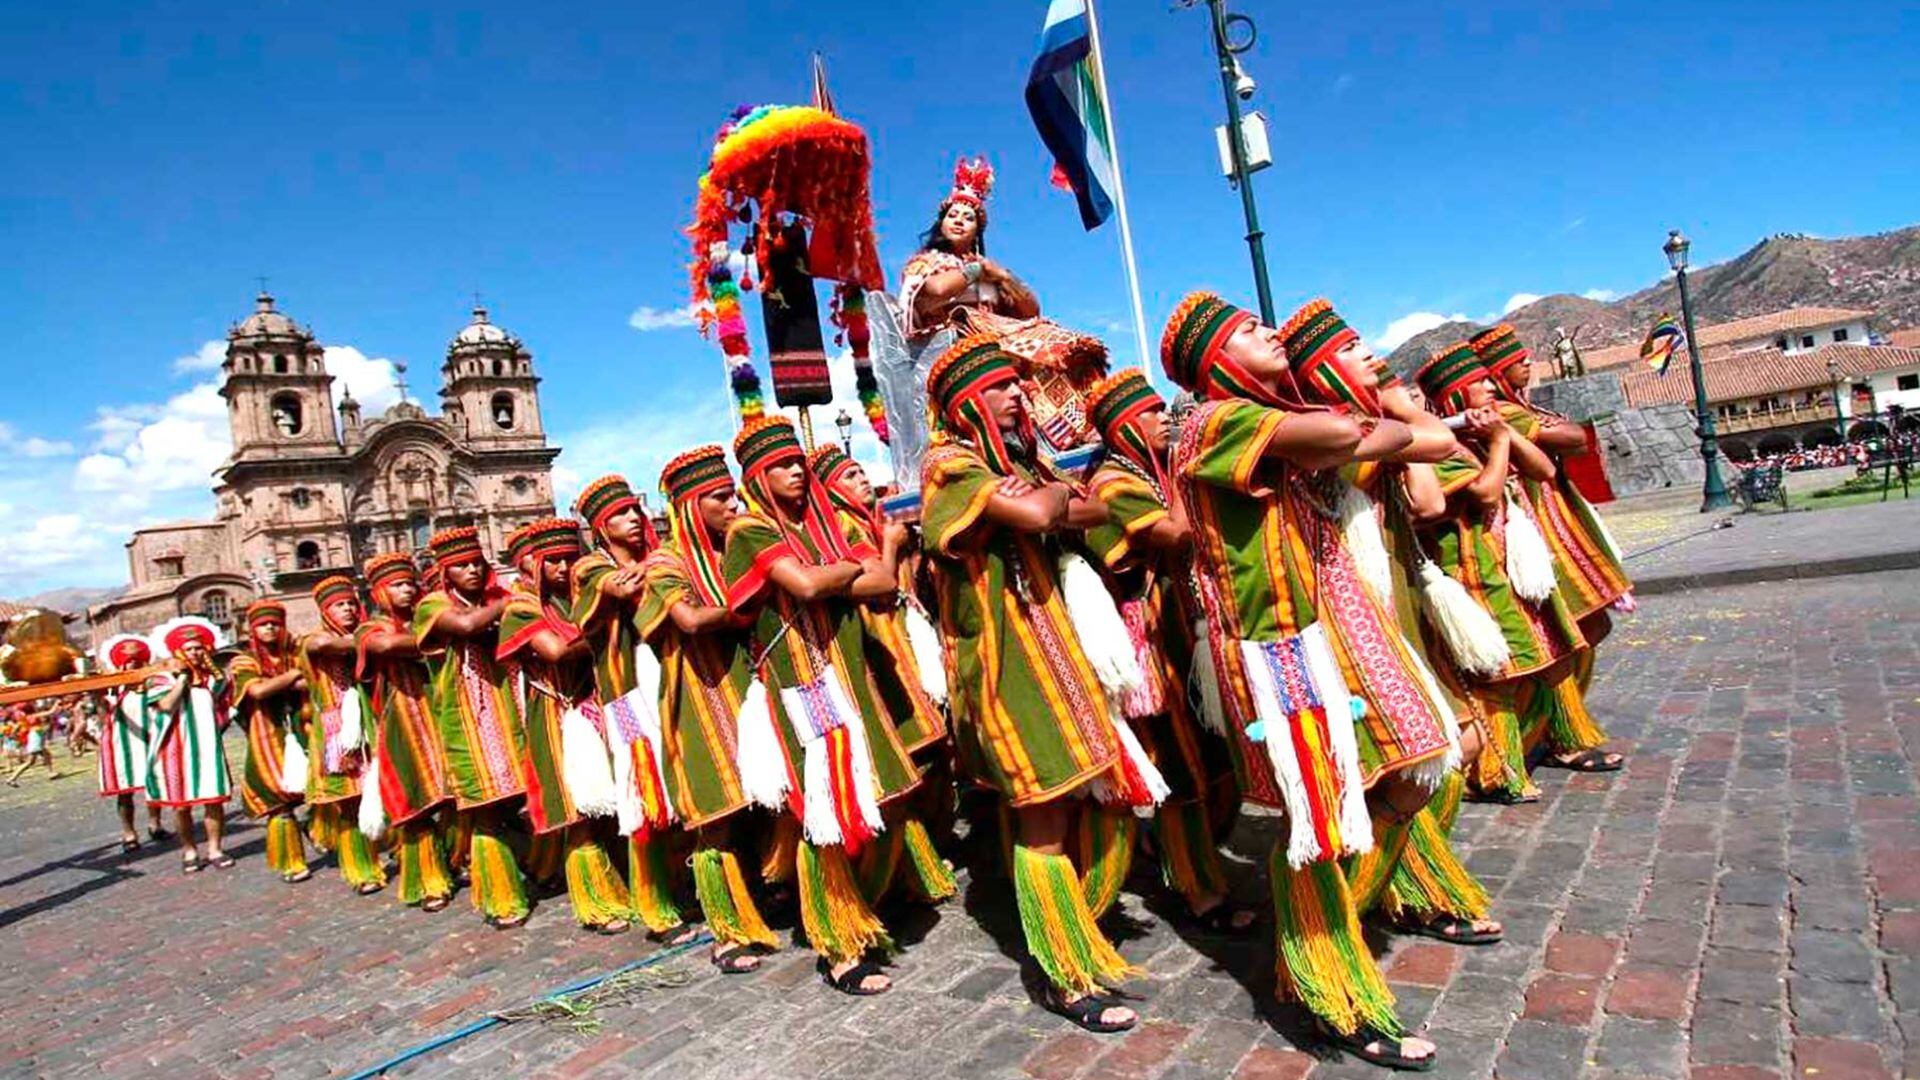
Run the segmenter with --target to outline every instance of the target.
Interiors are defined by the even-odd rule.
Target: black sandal
[[[1538,791],[1528,792],[1514,792],[1502,790],[1483,793],[1470,797],[1469,801],[1502,805],[1507,806],[1528,805],[1540,802],[1542,797]]]
[[[851,996],[874,996],[887,992],[893,988],[890,980],[887,986],[876,989],[865,988],[862,984],[868,977],[886,974],[879,965],[863,960],[838,976],[833,976],[826,959],[819,960],[818,969],[823,981],[832,988]]]
[[[1370,1064],[1391,1069],[1414,1072],[1428,1072],[1435,1067],[1438,1055],[1437,1051],[1420,1058],[1409,1057],[1402,1053],[1403,1041],[1364,1025],[1349,1035],[1340,1033],[1320,1022],[1322,1036],[1329,1044]],[[1377,1051],[1366,1049],[1372,1043],[1378,1043],[1383,1049]]]
[[[1069,1020],[1082,1029],[1094,1034],[1114,1034],[1130,1030],[1138,1024],[1139,1018],[1137,1013],[1129,1020],[1117,1022],[1100,1019],[1109,1008],[1124,1007],[1115,997],[1099,994],[1085,994],[1071,1002],[1063,1001],[1057,992],[1048,992],[1043,1003],[1047,1009]]]
[[[1474,921],[1450,914],[1442,914],[1430,920],[1412,920],[1401,923],[1397,928],[1402,932],[1457,945],[1476,946],[1493,944],[1504,940],[1504,928],[1496,930],[1482,930],[1474,928]]]
[[[205,865],[201,860],[197,859],[183,860],[182,869],[182,874],[195,874],[202,871]]]
[[[126,854],[138,852],[142,846],[140,841],[136,838],[124,839],[120,842],[121,851]]]
[[[758,971],[762,965],[759,955],[748,946],[737,946],[710,954],[710,963],[724,974],[731,975],[750,974]]]
[[[595,924],[586,924],[583,928],[595,934],[603,936],[615,936],[626,933],[631,929],[631,923],[624,920],[612,920],[608,922]]]
[[[1258,925],[1258,913],[1252,909],[1239,906],[1224,898],[1203,914],[1197,914],[1188,909],[1181,921],[1186,926],[1199,932],[1229,937],[1245,937],[1254,933]],[[1244,925],[1236,925],[1235,919],[1243,913],[1253,915]]]
[[[1543,764],[1552,767],[1583,773],[1605,773],[1619,771],[1624,767],[1624,755],[1595,748],[1579,753],[1568,759],[1563,759],[1554,755],[1548,755]]]

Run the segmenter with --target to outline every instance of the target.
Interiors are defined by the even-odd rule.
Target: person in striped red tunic
[[[280,602],[262,599],[250,604],[243,615],[249,638],[248,647],[228,665],[237,716],[246,725],[247,753],[241,784],[242,802],[251,816],[265,819],[267,863],[289,884],[304,881],[312,876],[305,859],[304,842],[294,813],[304,800],[307,762],[304,754],[303,682],[297,666],[295,649],[286,629],[286,610]]]
[[[134,796],[145,792],[147,754],[148,685],[137,685],[111,694],[101,728],[97,767],[97,785],[99,796],[114,798],[122,830],[121,849],[128,853],[138,851],[142,845],[134,824]],[[104,641],[95,654],[106,671],[127,671],[151,664],[153,651],[145,638],[135,634],[117,634]],[[157,841],[165,837],[159,806],[147,802],[148,836]]]
[[[221,644],[219,631],[212,623],[198,617],[182,616],[161,625],[154,631],[155,651],[172,662],[171,684],[160,694],[150,739],[147,790],[149,802],[173,809],[182,852],[183,873],[196,873],[208,864],[218,868],[232,867],[235,861],[223,848],[225,806],[232,790],[221,738],[228,714],[227,681],[212,662],[212,653]],[[207,834],[207,857],[203,864],[194,839],[192,810],[202,808]]]

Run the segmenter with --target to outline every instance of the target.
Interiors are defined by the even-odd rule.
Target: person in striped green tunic
[[[265,819],[267,866],[289,883],[303,882],[312,876],[305,859],[304,840],[294,814],[303,801],[306,782],[303,715],[304,688],[297,665],[294,645],[287,632],[285,606],[277,601],[262,599],[249,604],[243,617],[249,636],[249,646],[228,666],[238,717],[246,726],[247,756],[242,779],[242,799],[250,815]]]

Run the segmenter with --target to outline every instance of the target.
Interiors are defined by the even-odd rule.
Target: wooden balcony
[[[1831,402],[1767,407],[1752,406],[1748,407],[1736,406],[1730,415],[1716,415],[1716,426],[1719,434],[1735,434],[1824,421],[1831,423],[1836,419],[1836,410]]]

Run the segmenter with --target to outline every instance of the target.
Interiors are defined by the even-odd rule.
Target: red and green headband
[[[460,526],[441,531],[430,538],[428,546],[435,563],[443,571],[449,567],[474,560],[485,561],[485,555],[479,540],[477,527],[469,526]]]
[[[1018,380],[1018,360],[1001,346],[997,338],[977,333],[958,341],[938,358],[928,373],[927,385],[930,398],[943,415],[951,416],[954,408],[960,401],[993,387]]]
[[[808,466],[815,476],[824,482],[831,483],[839,482],[846,471],[858,465],[841,446],[829,443],[816,447],[808,456]]]
[[[276,600],[263,599],[252,602],[244,611],[244,623],[250,630],[263,623],[277,623],[284,625],[286,621],[286,610],[285,605]]]
[[[1134,421],[1145,412],[1165,407],[1165,401],[1148,381],[1143,371],[1136,367],[1118,371],[1099,381],[1087,393],[1087,405],[1089,417],[1104,440],[1111,444],[1113,434],[1122,425]]]
[[[1252,314],[1234,306],[1213,293],[1195,292],[1183,299],[1170,317],[1164,329],[1161,344],[1161,356],[1165,373],[1176,384],[1195,393],[1204,393],[1209,371],[1218,359],[1220,346],[1239,325],[1254,318]]]
[[[388,581],[400,578],[417,579],[417,572],[411,552],[391,552],[372,557],[363,564],[362,573],[370,589],[377,589]]]
[[[661,473],[660,488],[669,501],[677,504],[694,498],[724,484],[731,484],[732,476],[727,465],[724,447],[717,445],[705,445],[680,453],[668,463]]]
[[[639,500],[624,477],[616,474],[610,474],[591,482],[582,490],[575,503],[575,511],[596,531],[603,529],[608,518],[624,509],[639,507]]]
[[[317,607],[324,613],[328,607],[342,599],[352,599],[357,605],[359,601],[358,589],[353,580],[344,576],[334,575],[324,579],[313,586],[312,594]]]
[[[1469,344],[1485,367],[1495,375],[1504,377],[1507,368],[1530,361],[1530,352],[1520,340],[1514,327],[1507,323],[1502,323],[1474,335],[1470,340]]]
[[[734,456],[744,474],[756,474],[765,469],[795,458],[804,458],[804,451],[795,433],[792,423],[783,416],[763,416],[744,425],[735,438],[733,446]]]
[[[1290,366],[1297,380],[1322,403],[1347,407],[1368,416],[1380,416],[1382,411],[1377,392],[1363,385],[1361,375],[1340,358],[1341,351],[1360,342],[1360,337],[1325,299],[1316,299],[1299,309],[1280,329]]]
[[[527,560],[542,560],[549,557],[570,555],[577,556],[582,552],[578,524],[570,519],[548,518],[534,521],[518,528],[508,538],[509,557],[517,565]]]
[[[1416,374],[1417,381],[1430,400],[1446,411],[1456,411],[1464,405],[1464,397],[1455,397],[1475,382],[1491,377],[1470,344],[1462,341],[1433,354],[1428,362]]]

